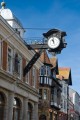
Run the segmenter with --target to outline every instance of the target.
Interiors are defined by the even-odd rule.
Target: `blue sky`
[[[57,28],[61,30],[66,32],[67,34],[66,39],[65,37],[67,44],[68,42],[67,48],[62,51],[61,54],[57,55],[58,59],[58,65],[61,67],[69,67],[71,68],[72,76],[72,81],[73,83],[72,88],[78,92],[79,94],[80,92],[80,56],[80,0],[23,0],[25,1],[20,0],[14,1],[16,0],[4,0],[6,3],[6,8],[10,8],[15,15],[19,18],[22,23],[25,29],[26,28]],[[26,38],[31,37],[42,37],[42,33],[49,31],[47,30],[38,30],[32,29],[34,30],[28,29],[26,29],[26,33],[25,36]],[[0,1],[1,3],[2,1],[0,0]]]

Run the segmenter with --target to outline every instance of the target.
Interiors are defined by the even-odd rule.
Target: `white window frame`
[[[9,46],[8,45],[7,52],[7,72],[8,72],[12,74],[13,70],[13,66],[12,68],[13,62],[13,49]],[[8,56],[9,55],[11,56],[10,67],[10,71],[8,65],[9,64],[8,57]],[[9,53],[8,49],[12,50],[11,51],[11,53]]]
[[[26,75],[26,81],[24,81],[28,84],[29,84],[30,74],[30,73],[29,71]],[[26,64],[27,66],[27,61]]]
[[[37,76],[36,72],[36,68],[34,66],[32,69],[32,85],[35,89],[36,85],[36,74]]]

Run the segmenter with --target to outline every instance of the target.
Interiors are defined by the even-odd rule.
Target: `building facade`
[[[2,7],[0,11],[0,51],[0,120],[38,120],[38,97],[39,99],[38,90],[38,71],[41,66],[42,66],[42,63],[39,59],[25,77],[23,77],[23,71],[25,67],[30,60],[34,54],[34,52],[33,51],[29,51],[25,44],[22,37],[23,37],[24,29],[15,29],[18,28],[22,28],[22,26],[20,22],[13,14],[10,9],[6,9],[5,7],[5,3],[3,2],[1,3]]]
[[[69,115],[70,117],[76,120],[79,120],[80,113],[79,112],[80,106],[79,105],[79,101],[80,95],[74,90],[70,88],[69,89],[69,95],[70,99],[74,106],[74,107],[71,111],[70,109]]]
[[[59,81],[62,86],[61,100],[61,108],[59,114],[59,120],[66,120],[67,119],[68,120],[68,116],[69,102],[69,85],[72,85],[71,70],[70,68],[61,67],[63,68],[59,67],[59,75],[57,75],[57,77],[59,80]]]
[[[51,60],[48,56],[47,52],[45,51],[44,51],[41,56],[41,60],[44,64],[45,65],[41,66],[40,70],[40,74],[39,89],[39,96],[40,94],[39,101],[39,120],[58,120],[58,110],[59,112],[61,105],[60,107],[61,89],[62,86],[61,86],[56,78],[56,74],[58,74],[57,63],[57,62],[56,58],[51,58]]]

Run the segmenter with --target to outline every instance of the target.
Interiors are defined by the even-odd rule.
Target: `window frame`
[[[51,72],[50,67],[46,65],[42,65],[44,66],[41,66],[40,71],[40,76],[50,76]]]
[[[13,50],[9,45],[7,48],[7,72],[11,73],[12,75],[13,71],[13,66],[12,68],[13,60]],[[10,66],[10,70],[9,72],[8,63],[9,63],[8,58],[9,58],[8,55],[8,49],[12,50],[11,51],[11,55],[9,52],[10,58],[11,56],[11,60],[10,63],[11,61]]]
[[[43,99],[46,100],[47,100],[47,89],[44,89],[43,94]],[[45,95],[45,93],[46,93],[46,94]]]
[[[26,75],[26,78],[25,83],[29,84],[30,74],[30,73],[29,71]],[[27,62],[26,63],[27,65]]]
[[[14,73],[15,71],[18,75],[18,77],[20,80],[22,76],[21,72],[22,74],[22,57],[20,53],[15,51],[14,54]],[[19,63],[16,64],[18,64],[17,68],[18,66],[18,72],[15,68],[15,64],[16,66],[15,60],[15,58],[16,60],[15,55],[19,55],[18,56]]]
[[[35,89],[36,85],[36,68],[34,66],[32,69],[32,85]]]
[[[39,92],[39,99],[42,99],[42,89],[40,87]]]

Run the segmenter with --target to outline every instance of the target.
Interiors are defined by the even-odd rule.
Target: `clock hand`
[[[52,39],[52,40],[54,44],[54,39]]]

